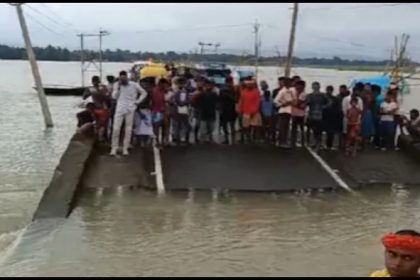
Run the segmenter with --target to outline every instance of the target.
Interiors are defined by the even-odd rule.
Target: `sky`
[[[254,54],[255,36],[253,32],[256,20],[260,25],[261,55],[286,55],[291,23],[293,4],[289,3],[27,3],[23,7],[33,46],[43,46],[50,45],[64,47],[74,50],[80,48],[80,40],[76,35],[80,33],[96,33],[101,27],[111,33],[103,39],[103,48],[113,50],[118,48],[139,51],[164,52],[168,51],[185,52],[199,52],[198,42],[219,43],[219,53]],[[420,28],[418,28],[418,19],[420,15],[420,3],[300,3],[296,34],[295,55],[301,57],[329,57],[338,56],[349,59],[389,59],[395,35],[409,34],[408,53],[415,61],[420,61]],[[24,46],[15,8],[3,2],[0,6],[0,44]],[[86,38],[85,47],[91,49],[98,49],[98,38]],[[214,48],[210,47],[205,52],[214,52]]]

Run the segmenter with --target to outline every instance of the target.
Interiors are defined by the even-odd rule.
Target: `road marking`
[[[165,193],[165,189],[163,179],[162,167],[160,153],[159,149],[155,146],[153,147],[154,155],[155,169],[155,173],[157,188],[158,194],[162,194]]]
[[[354,194],[355,192],[348,186],[346,182],[340,178],[337,174],[322,158],[309,147],[306,147],[306,148],[309,152],[318,162],[330,175],[338,184],[341,187],[347,191]]]

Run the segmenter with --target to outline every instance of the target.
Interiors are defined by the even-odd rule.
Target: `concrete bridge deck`
[[[161,151],[163,178],[166,190],[185,190],[192,189],[209,190],[213,189],[243,191],[288,191],[305,189],[336,188],[337,184],[311,155],[305,149],[293,150],[280,149],[273,146],[262,146],[236,145],[232,146],[216,145],[199,145],[184,147],[173,147]]]
[[[319,154],[327,163],[331,168],[337,170],[340,177],[347,182],[350,186],[355,187],[364,186],[370,184],[391,184],[414,185],[420,186],[420,162],[411,157],[404,151],[391,151],[367,150],[359,153],[354,157],[347,156],[339,152],[321,151]]]
[[[172,147],[159,150],[134,148],[128,157],[121,156],[114,158],[108,155],[109,149],[108,145],[100,145],[91,139],[75,136],[71,140],[57,167],[50,184],[47,188],[35,213],[33,219],[68,217],[74,204],[78,191],[88,188],[138,187],[159,190],[159,178],[162,178],[165,191],[174,191],[194,189],[201,190],[231,190],[235,191],[274,192],[316,189],[326,189],[343,187],[339,181],[353,188],[371,184],[391,184],[420,185],[420,162],[408,156],[406,152],[401,151],[395,152],[367,151],[360,153],[355,157],[348,157],[339,152],[320,152],[319,157],[312,154],[306,149],[286,150],[266,145],[196,145],[184,147]]]

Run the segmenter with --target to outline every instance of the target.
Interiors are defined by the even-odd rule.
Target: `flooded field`
[[[420,191],[413,187],[409,189],[403,188],[375,187],[359,191],[357,196],[343,193],[324,193],[311,195],[233,194],[215,196],[210,193],[181,193],[159,198],[153,193],[142,191],[119,190],[84,193],[70,218],[66,220],[47,220],[33,224],[28,228],[32,215],[75,128],[78,97],[47,97],[55,124],[53,130],[45,131],[37,96],[31,88],[33,84],[29,64],[25,61],[0,61],[0,179],[0,261],[6,257],[0,268],[1,275],[66,276],[193,276],[197,275],[214,276],[363,276],[382,266],[382,252],[378,239],[382,233],[402,227],[419,228]],[[40,62],[44,84],[68,84],[79,85],[79,63]],[[310,82],[317,80],[324,86],[346,84],[353,78],[375,75],[375,73],[296,68],[294,72]],[[406,98],[403,106],[405,110],[420,106],[419,88],[413,87],[411,96]],[[274,87],[279,68],[262,68],[260,74]],[[130,64],[104,63],[105,74],[116,74]],[[18,247],[12,247],[19,236]]]

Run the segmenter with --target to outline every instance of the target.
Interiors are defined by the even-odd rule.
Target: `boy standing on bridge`
[[[287,144],[289,133],[290,122],[292,111],[292,107],[295,103],[295,89],[292,85],[292,81],[290,78],[286,78],[284,87],[280,91],[274,100],[274,103],[279,107],[278,111],[279,115],[279,121],[278,125],[279,131],[279,143],[281,147],[288,148]]]
[[[348,154],[353,154],[355,157],[360,140],[360,132],[361,124],[362,110],[358,106],[358,101],[357,97],[352,97],[350,104],[351,107],[347,110],[346,119],[347,117],[347,139],[346,144],[347,148],[346,150]]]
[[[242,128],[243,134],[249,143],[253,139],[255,139],[256,132],[261,125],[261,116],[259,112],[260,106],[260,93],[257,87],[257,85],[254,79],[251,78],[244,81],[243,86],[240,90],[240,96],[238,104],[238,111],[242,117]]]
[[[305,81],[301,80],[296,81],[294,86],[295,90],[294,92],[295,96],[294,99],[295,103],[293,104],[292,113],[292,123],[291,140],[291,144],[292,148],[296,147],[297,135],[297,131],[299,127],[300,134],[301,138],[301,142],[302,148],[305,144],[304,138],[304,119],[305,115],[306,97],[305,89],[306,85]]]
[[[181,142],[181,136],[182,138],[181,131],[182,131],[184,135],[184,140],[185,144],[189,144],[190,126],[189,118],[190,102],[190,98],[188,92],[186,88],[187,80],[181,77],[177,81],[177,87],[174,96],[174,102],[176,107],[175,120],[175,124],[174,128],[175,132],[175,141],[179,146]]]
[[[213,136],[214,126],[216,119],[216,109],[218,104],[219,98],[217,94],[214,89],[214,81],[206,80],[204,84],[204,91],[198,96],[197,101],[197,107],[200,113],[200,128],[205,130],[205,133],[202,134],[204,139],[207,143],[214,143]]]
[[[263,97],[261,103],[260,108],[262,119],[262,132],[263,140],[265,140],[268,144],[274,137],[273,138],[274,131],[274,121],[274,104],[273,100],[271,96],[271,92],[268,90],[268,86],[266,82],[267,81],[261,81],[261,88],[263,92]]]

